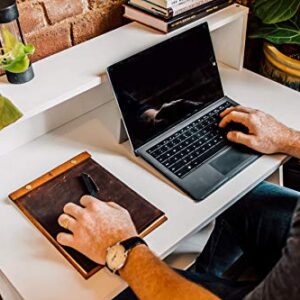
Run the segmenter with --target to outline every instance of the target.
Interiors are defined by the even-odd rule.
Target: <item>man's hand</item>
[[[82,253],[92,260],[102,265],[105,265],[106,253],[107,248],[121,241],[137,235],[137,233],[128,211],[113,202],[104,202],[90,196],[83,196],[80,201],[80,202],[83,207],[70,203],[66,204],[64,208],[64,213],[59,217],[58,222],[62,227],[66,227],[66,224],[71,233],[59,233],[56,240],[62,245],[71,247]]]
[[[287,152],[287,147],[290,139],[295,134],[293,130],[287,127],[279,122],[271,116],[258,110],[238,106],[236,107],[228,108],[220,114],[221,119],[220,127],[225,128],[230,122],[239,123],[247,127],[249,131],[249,135],[241,132],[235,131],[228,132],[227,139],[236,143],[242,144],[259,152],[266,154],[270,154],[282,152]]]

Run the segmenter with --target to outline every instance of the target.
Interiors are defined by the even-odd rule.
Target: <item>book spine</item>
[[[168,32],[170,32],[180,28],[193,22],[205,16],[215,12],[231,4],[233,0],[229,0],[224,3],[215,6],[199,12],[199,11],[181,18],[177,18],[174,20],[170,20],[168,23],[167,33]]]
[[[227,1],[225,0],[186,0],[186,1],[167,9],[163,8],[162,7],[150,2],[146,1],[142,4],[143,5],[137,3],[136,4],[134,0],[128,2],[128,5],[144,11],[151,14],[152,15],[166,20],[170,20],[172,18],[177,17],[190,11],[194,9],[197,10],[203,10],[208,9],[210,5],[215,6],[221,2],[223,3]]]
[[[215,0],[187,0],[187,1],[174,6],[171,9],[171,13],[170,17],[174,17],[179,15],[190,10],[213,1]]]
[[[172,12],[171,9],[166,9],[159,6],[155,4],[146,2],[145,3],[141,5],[142,4],[135,3],[135,1],[129,1],[127,5],[131,6],[138,9],[142,10],[155,16],[165,19],[169,19]]]
[[[167,9],[175,5],[177,5],[186,1],[187,0],[148,0],[146,1],[152,2],[152,3],[165,8]]]
[[[187,0],[169,0],[171,1],[167,1],[167,7],[171,7],[177,5],[181,3],[183,3]]]

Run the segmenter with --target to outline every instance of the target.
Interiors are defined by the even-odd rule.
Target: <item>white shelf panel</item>
[[[225,9],[208,16],[167,35],[162,34],[143,25],[134,22],[81,44],[44,59],[34,64],[35,79],[30,82],[20,86],[8,84],[4,76],[0,80],[0,92],[12,100],[20,109],[25,116],[17,122],[22,122],[99,85],[105,80],[105,70],[111,64],[181,32],[197,25],[203,22],[208,21],[211,31],[215,30],[238,19],[242,16],[248,14],[248,9],[244,7],[235,5],[231,5]]]

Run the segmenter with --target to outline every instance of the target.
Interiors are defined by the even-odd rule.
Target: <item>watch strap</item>
[[[141,238],[137,236],[136,237],[132,237],[128,239],[121,242],[119,243],[126,249],[124,250],[128,251],[137,246],[143,244],[147,246],[147,243]]]

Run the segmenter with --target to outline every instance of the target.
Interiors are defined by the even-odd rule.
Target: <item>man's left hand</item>
[[[116,243],[137,235],[135,227],[127,210],[113,202],[104,202],[90,196],[83,196],[80,201],[82,207],[72,203],[65,204],[64,213],[59,217],[58,222],[62,227],[66,227],[72,233],[59,233],[56,240],[62,245],[71,247],[85,255],[92,260],[102,265],[105,264],[107,248],[116,244]]]
[[[236,106],[227,109],[219,115],[222,119],[219,125],[220,127],[224,128],[232,122],[241,124],[248,128],[249,133],[248,134],[238,131],[230,131],[227,135],[228,140],[232,142],[244,145],[252,149],[265,154],[282,153],[287,153],[288,144],[294,134],[294,131],[281,123],[271,116],[261,111],[240,106]]]

